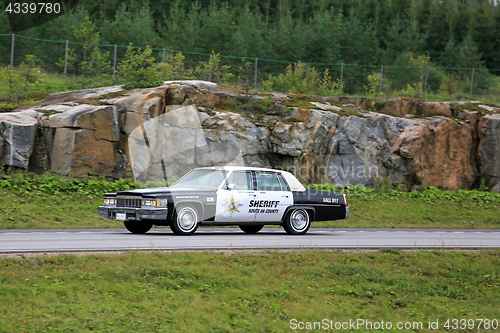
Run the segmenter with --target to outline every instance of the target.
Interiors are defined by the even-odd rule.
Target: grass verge
[[[456,201],[454,199],[436,198],[431,201],[421,197],[411,197],[400,192],[398,196],[393,197],[385,193],[381,193],[373,198],[369,198],[362,195],[358,196],[348,197],[350,208],[350,219],[324,222],[315,222],[312,226],[321,227],[386,228],[412,228],[489,229],[500,229],[500,200],[485,203]]]
[[[350,219],[313,223],[313,227],[397,228],[463,228],[496,229],[500,228],[500,194],[476,190],[442,191],[432,187],[423,187],[418,191],[397,190],[389,186],[376,190],[360,187],[350,187],[346,189],[350,208]],[[108,182],[103,179],[67,179],[49,174],[41,175],[34,175],[27,173],[0,174],[0,229],[59,229],[82,228],[121,228],[123,223],[98,217],[97,207],[102,204],[102,193],[144,187],[165,186],[161,183],[138,184],[124,179],[114,182]],[[330,184],[310,186],[323,190],[335,190]]]
[[[338,322],[361,319],[373,322],[391,322],[394,326],[399,322],[422,323],[422,329],[406,331],[432,332],[443,331],[446,319],[499,319],[497,308],[500,292],[500,250],[490,250],[477,252],[409,251],[347,252],[315,250],[311,251],[201,252],[135,252],[108,255],[94,254],[80,256],[66,255],[11,258],[0,258],[0,332],[230,332],[290,332],[293,318],[299,322],[318,322],[326,319]],[[439,320],[439,330],[428,330],[429,321]],[[371,331],[362,326],[355,330],[340,331]],[[315,329],[306,331],[335,331]]]
[[[500,229],[500,202],[492,202],[484,204],[472,201],[465,203],[443,198],[437,198],[430,202],[424,198],[403,196],[387,196],[383,192],[371,198],[366,195],[353,195],[348,197],[350,210],[350,218],[346,220],[340,220],[324,222],[313,222],[312,227],[348,228],[417,228]],[[90,196],[82,194],[70,194],[62,192],[56,195],[42,192],[37,190],[28,192],[11,189],[0,189],[0,229],[68,229],[91,228],[123,228],[123,223],[98,217],[97,207],[103,203],[101,195]]]
[[[62,229],[95,228],[120,228],[124,224],[101,218],[98,216],[97,207],[102,204],[102,197],[98,196],[90,198],[86,195],[77,194],[69,195],[65,193],[56,195],[52,194],[47,194],[40,191],[33,191],[28,193],[21,191],[4,189],[0,191],[0,229]]]

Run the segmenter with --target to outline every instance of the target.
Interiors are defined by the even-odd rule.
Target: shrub
[[[226,65],[222,65],[220,62],[220,55],[212,53],[212,56],[210,61],[206,63],[203,63],[195,69],[195,76],[199,79],[204,79],[220,84],[229,84],[230,79],[233,77],[233,74],[229,72],[232,66]]]
[[[292,66],[293,65],[289,64],[285,74],[280,74],[276,76],[270,75],[268,79],[262,83],[263,89],[269,91],[274,91],[290,93],[316,95],[338,95],[340,92],[342,87],[339,80],[333,82],[328,70],[327,68],[322,75],[313,67],[300,62]]]
[[[135,50],[131,42],[127,48],[126,59],[119,64],[117,71],[120,78],[124,83],[123,88],[127,89],[134,88],[144,88],[156,86],[161,84],[159,77],[153,66],[155,58],[151,56],[152,52],[151,48],[148,46],[143,52],[139,49]]]
[[[176,53],[170,61],[166,61],[165,63],[161,63],[156,66],[156,70],[158,71],[159,76],[162,81],[183,80],[193,79],[194,78],[192,69],[186,68],[184,62],[185,58],[182,53]]]
[[[82,45],[79,57],[74,49],[68,48],[67,65],[73,65],[80,74],[81,84],[81,89],[85,89],[86,85],[90,82],[97,81],[97,85],[108,84],[110,66],[110,62],[107,60],[109,56],[109,52],[101,53],[97,46],[99,43],[100,38],[95,26],[87,16],[84,21],[78,26],[73,26],[73,33],[75,40]],[[59,67],[64,67],[64,60],[60,58],[56,64]]]

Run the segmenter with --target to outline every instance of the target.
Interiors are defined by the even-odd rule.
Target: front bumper
[[[166,220],[167,218],[168,208],[142,208],[120,207],[113,207],[99,206],[98,208],[99,216],[115,220],[126,221],[156,220]],[[117,214],[121,214],[121,218],[117,218]]]

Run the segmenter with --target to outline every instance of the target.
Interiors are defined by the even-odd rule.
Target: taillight
[[[348,207],[348,203],[347,198],[345,194],[343,194],[345,203],[346,205],[346,207]]]

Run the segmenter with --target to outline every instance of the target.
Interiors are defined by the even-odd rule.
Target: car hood
[[[214,192],[218,189],[209,187],[195,186],[186,186],[182,187],[165,187],[142,189],[131,190],[125,191],[121,191],[116,194],[122,196],[154,196],[173,195],[184,194],[207,193]]]

